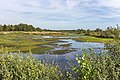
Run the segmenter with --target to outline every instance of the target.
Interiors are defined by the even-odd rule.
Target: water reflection
[[[89,48],[93,48],[95,52],[100,52],[100,49],[104,48],[104,44],[102,43],[98,43],[88,42],[90,43],[86,42],[78,42],[74,40],[70,39],[61,39],[60,42],[54,44],[62,45],[60,44],[71,44],[69,47],[69,49],[76,49],[76,51],[74,51],[64,54],[59,55],[55,54],[57,55],[51,54],[33,54],[33,57],[37,58],[39,60],[44,60],[48,63],[52,63],[54,60],[54,62],[59,64],[60,67],[64,69],[65,67],[66,66],[70,66],[66,63],[69,61],[73,64],[74,64],[74,65],[78,63],[75,61],[75,54],[77,54],[81,55],[83,47],[85,50],[86,48],[87,53],[89,50]],[[57,47],[53,50],[63,49],[63,47]],[[67,46],[66,48],[68,48]]]

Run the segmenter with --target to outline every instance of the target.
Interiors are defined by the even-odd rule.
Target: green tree
[[[4,26],[0,25],[0,31],[3,31],[3,27]]]

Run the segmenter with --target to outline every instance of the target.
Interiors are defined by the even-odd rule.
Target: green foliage
[[[73,73],[66,71],[64,73],[65,75],[62,74],[58,67],[58,66],[49,65],[43,62],[41,62],[33,58],[31,54],[20,56],[20,53],[16,55],[14,55],[10,53],[8,54],[7,51],[5,51],[3,47],[1,47],[0,53],[5,53],[4,54],[0,54],[0,79],[5,80],[119,80],[120,78],[120,31],[119,29],[115,29],[113,34],[114,34],[115,39],[112,44],[106,44],[105,46],[107,50],[107,51],[102,50],[101,52],[97,53],[95,52],[91,49],[89,49],[89,53],[85,53],[87,52],[83,49],[82,54],[81,56],[77,55],[76,54],[76,59],[78,64],[77,67],[73,67]],[[29,47],[26,45],[30,45],[43,44],[41,39],[36,38],[38,37],[38,36],[31,39],[30,38],[25,36],[24,40],[19,37],[14,38],[14,39],[10,37],[1,36],[1,40],[0,38],[1,44],[6,44],[8,43],[17,46],[15,45],[19,45]],[[53,39],[46,39],[45,41],[53,41]],[[17,43],[19,44],[12,44],[14,43],[18,42]],[[95,31],[99,31],[100,33],[100,29]],[[35,42],[33,43],[28,43],[30,42]],[[2,38],[6,37],[5,38],[5,39]],[[94,40],[99,40],[97,39],[96,39]],[[87,40],[89,39],[88,37]],[[40,40],[41,42],[38,41]],[[35,50],[37,51],[36,48]],[[44,42],[44,40],[42,41]]]
[[[113,57],[111,58],[119,59],[120,53],[120,29],[119,28],[115,30],[113,34],[114,36],[114,41],[112,41],[112,44],[105,44],[106,49],[109,51],[109,55]]]
[[[1,57],[0,58],[0,79],[3,80],[61,80],[61,77],[62,75],[57,66],[54,66],[43,63],[34,59],[31,54],[26,55],[21,57],[20,54],[15,55],[11,54],[5,54]]]
[[[86,54],[85,50],[83,50],[82,55],[83,56],[77,56],[76,59],[78,63],[78,67],[73,68],[73,69],[76,73],[74,74],[78,75],[77,79],[80,80],[119,80],[120,76],[120,56],[119,54],[117,58],[112,58],[115,56],[111,56],[106,52],[95,53],[91,48],[88,54]]]
[[[0,31],[42,31],[39,27],[35,28],[31,25],[21,23],[17,25],[9,25],[3,24],[5,25],[0,25]]]
[[[87,54],[86,54],[85,50],[83,50],[82,55],[83,56],[80,56],[76,55],[76,59],[78,63],[78,67],[74,68],[73,67],[73,72],[74,70],[76,75],[77,73],[78,78],[76,79],[80,80],[78,79],[83,80],[91,80],[93,75],[94,75],[92,65],[90,60],[90,56]]]
[[[78,63],[78,67],[76,69],[76,67],[72,69],[77,73],[74,73],[78,75],[78,78],[76,79],[81,80],[119,80],[120,78],[120,30],[119,28],[115,29],[111,28],[106,29],[109,31],[106,33],[110,33],[110,34],[114,35],[114,39],[111,44],[105,44],[105,47],[107,51],[102,50],[101,52],[97,53],[96,53],[91,49],[90,49],[88,54],[86,54],[85,50],[83,50],[82,55],[83,56],[77,56],[76,59]]]

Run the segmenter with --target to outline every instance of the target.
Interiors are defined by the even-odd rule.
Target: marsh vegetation
[[[99,29],[93,30],[66,30],[68,31],[60,30],[44,30],[36,28],[32,28],[30,25],[20,24],[18,25],[10,26],[10,25],[6,26],[0,33],[0,79],[5,80],[119,80],[120,78],[120,29],[118,28],[110,28],[103,31]],[[29,30],[25,30],[27,29],[29,25],[31,27]],[[19,32],[15,30],[19,28]],[[0,28],[2,29],[4,25]],[[15,28],[14,30],[11,28]]]

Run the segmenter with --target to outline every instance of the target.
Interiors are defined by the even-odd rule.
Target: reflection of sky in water
[[[60,40],[65,42],[60,42],[57,44],[64,44],[71,43],[71,47],[70,45],[71,48],[76,48],[80,49],[85,48],[85,49],[90,48],[103,48],[104,47],[103,43],[99,43],[89,42],[78,42],[74,40],[70,39],[66,40]]]
[[[65,54],[58,55],[48,54],[33,54],[34,57],[40,60],[42,59],[43,60],[47,61],[49,63],[53,62],[53,61],[58,63],[59,64],[61,68],[65,68],[65,66],[68,66],[67,62],[69,61],[74,64],[78,64],[77,63],[75,60],[75,54],[79,54],[79,56],[82,52],[83,47],[85,50],[86,48],[87,53],[89,48],[94,48],[95,53],[96,52],[100,52],[100,48],[104,48],[104,45],[101,43],[96,43],[88,42],[90,43],[86,42],[79,42],[69,39],[65,39],[67,40],[61,40],[61,42],[55,43],[59,45],[62,44],[66,44],[71,43],[71,46],[68,47],[73,48],[77,48],[77,51],[72,52]]]
[[[81,36],[79,36],[41,36],[44,38],[77,38]]]

